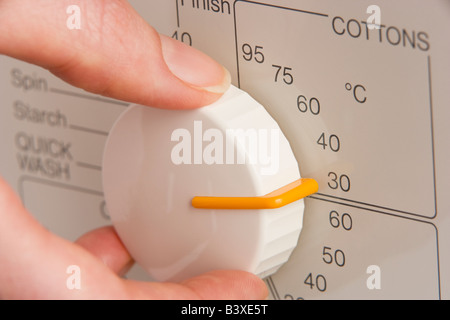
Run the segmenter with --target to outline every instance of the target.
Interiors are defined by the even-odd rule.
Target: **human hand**
[[[0,53],[44,67],[68,83],[94,93],[122,100],[168,109],[190,109],[207,105],[218,99],[230,84],[229,74],[218,63],[201,53],[172,39],[160,35],[137,14],[125,0],[0,0]],[[112,227],[104,227],[89,233],[72,243],[51,233],[40,225],[26,210],[17,196],[4,180],[0,178],[0,298],[5,299],[249,299],[264,299],[268,294],[264,284],[257,276],[241,271],[215,271],[178,283],[155,283],[126,280],[120,277],[132,263],[132,259]],[[66,8],[74,3],[81,8],[83,23],[80,30],[69,30],[66,26]],[[69,290],[66,284],[68,276],[66,270],[69,265],[79,266],[81,273],[81,289]]]

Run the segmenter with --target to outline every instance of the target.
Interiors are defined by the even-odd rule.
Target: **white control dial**
[[[156,281],[177,281],[215,269],[237,269],[249,271],[264,277],[274,273],[289,257],[296,245],[302,226],[304,204],[301,198],[315,191],[317,187],[315,181],[301,178],[296,160],[288,142],[276,123],[259,103],[237,88],[233,87],[217,102],[201,109],[184,111],[165,110],[136,105],[130,107],[120,117],[110,133],[105,149],[103,165],[103,184],[108,209],[114,225],[120,237],[134,258]]]

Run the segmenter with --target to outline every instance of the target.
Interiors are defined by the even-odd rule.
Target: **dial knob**
[[[103,159],[103,184],[106,202],[114,226],[121,239],[133,257],[156,281],[177,281],[215,269],[238,269],[252,272],[264,277],[273,273],[287,260],[297,243],[302,226],[304,204],[301,198],[317,191],[315,180],[301,179],[297,163],[289,144],[279,127],[262,106],[247,94],[236,87],[231,87],[220,100],[209,106],[195,110],[165,110],[137,105],[130,106],[117,120],[108,137]]]

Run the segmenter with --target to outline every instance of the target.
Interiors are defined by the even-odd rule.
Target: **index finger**
[[[186,109],[208,105],[218,99],[230,85],[229,73],[218,63],[204,54],[171,38],[159,35],[154,28],[147,24],[125,0],[59,0],[0,0],[0,53],[41,66],[73,85],[91,92],[126,101],[163,108]],[[75,4],[80,9],[81,29],[72,30],[67,27],[67,8]]]

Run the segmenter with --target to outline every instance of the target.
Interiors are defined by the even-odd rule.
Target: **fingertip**
[[[198,90],[202,90],[211,93],[221,95],[228,89],[231,83],[231,79],[229,71],[216,61],[204,53],[190,46],[166,36],[160,35],[163,58],[167,66],[174,76],[181,80],[188,85]]]
[[[76,240],[76,244],[82,247],[99,259],[116,274],[121,275],[125,274],[131,267],[133,265],[134,261],[112,226],[106,226],[91,231],[85,234]]]
[[[43,228],[33,216],[29,214],[18,195],[8,183],[0,175],[0,219],[2,222],[0,225],[0,239],[7,241],[9,237],[6,235],[11,235],[18,230],[26,231],[26,236],[34,236],[34,234],[44,235],[48,234],[47,230]],[[24,234],[21,239],[25,238]],[[13,240],[15,237],[11,237]]]
[[[268,290],[263,280],[254,274],[248,272],[236,270],[218,270],[216,271],[212,271],[196,277],[183,281],[182,284],[190,288],[203,299],[216,300],[263,300],[268,298]]]

